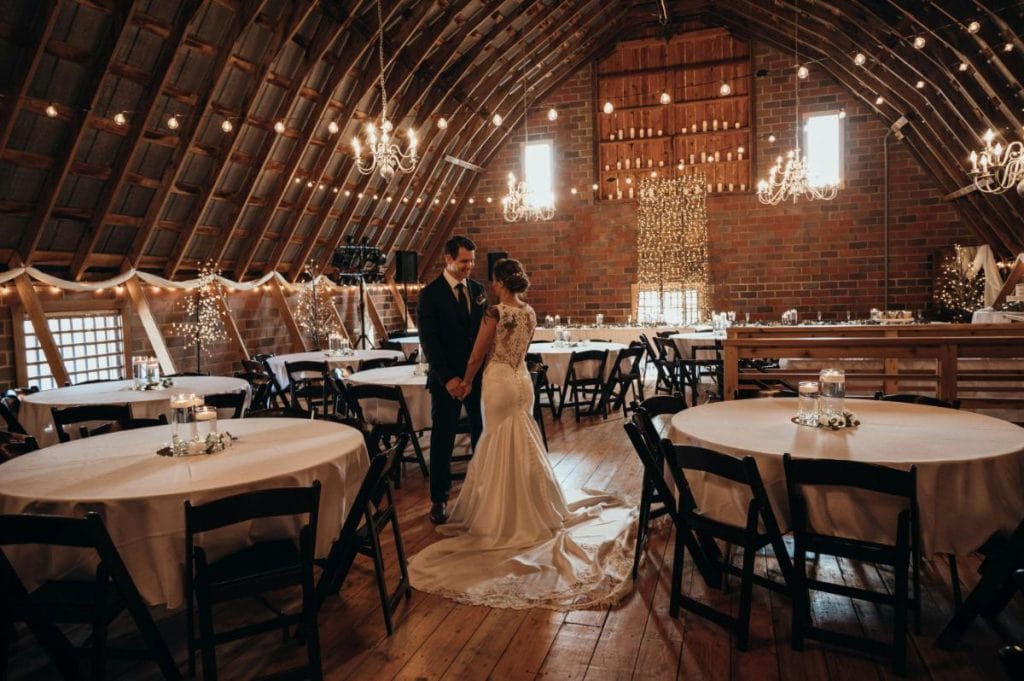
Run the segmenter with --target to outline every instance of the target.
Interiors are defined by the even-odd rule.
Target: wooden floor
[[[326,604],[319,617],[324,673],[327,679],[665,679],[824,679],[864,681],[894,677],[884,662],[809,642],[804,652],[794,652],[789,645],[790,605],[786,597],[755,587],[749,651],[737,652],[723,630],[687,612],[675,620],[668,615],[671,534],[667,529],[653,536],[633,594],[615,608],[564,613],[541,610],[516,611],[467,606],[418,592],[400,607],[395,634],[387,638],[369,559],[359,559],[340,595]],[[951,614],[949,575],[944,561],[924,562],[923,620],[920,635],[911,636],[908,679],[988,680],[1005,678],[995,653],[1006,639],[1024,640],[1024,613],[1018,601],[1001,616],[1002,635],[985,622],[975,623],[955,653],[937,649],[931,643]],[[570,417],[548,426],[551,463],[564,487],[586,486],[637,496],[641,471],[623,430],[621,413],[607,420],[587,419],[578,427]],[[304,660],[304,649],[274,633],[217,648],[221,679],[248,679],[283,669]],[[888,636],[892,616],[886,608],[825,594],[813,602],[816,620],[849,632]],[[397,499],[406,549],[410,556],[438,538],[426,517],[429,506],[428,485],[411,465]],[[891,589],[892,575],[884,569],[822,558],[817,568],[827,579]],[[22,635],[11,654],[12,679],[49,679],[57,676],[30,636]],[[186,667],[183,640],[184,621],[180,613],[162,613],[160,625],[183,671]],[[736,607],[738,592],[735,582],[729,593],[709,592],[690,569],[684,575],[685,589],[720,607]],[[111,679],[159,679],[153,664],[112,661]],[[218,621],[230,622],[258,612],[256,604],[226,608],[217,614]],[[965,593],[976,583],[977,558],[961,559],[960,572]],[[778,572],[771,556],[757,556],[759,572]],[[126,633],[112,643],[130,643],[134,635]]]

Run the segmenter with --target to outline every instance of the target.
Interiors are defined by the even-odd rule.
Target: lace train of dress
[[[448,537],[427,547],[408,562],[412,587],[466,603],[508,608],[582,609],[617,602],[630,591],[636,509],[614,495],[584,490],[565,498],[547,459],[538,428],[532,418],[533,388],[520,354],[518,369],[499,359],[503,333],[516,330],[499,322],[496,350],[484,371],[482,386],[484,430],[448,524],[437,529]],[[502,323],[520,310],[501,306]]]

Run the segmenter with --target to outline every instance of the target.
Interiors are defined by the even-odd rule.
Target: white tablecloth
[[[353,384],[365,384],[389,386],[400,386],[409,410],[414,429],[419,430],[430,428],[432,424],[430,395],[426,385],[427,375],[415,375],[415,365],[403,365],[374,369],[355,373],[346,379]],[[396,417],[394,408],[388,405],[374,402],[369,409],[364,407],[364,417],[372,422],[393,422]]]
[[[581,341],[570,347],[559,347],[547,342],[531,343],[528,352],[541,354],[543,362],[548,366],[547,377],[549,382],[561,385],[565,380],[570,358],[573,352],[582,352],[592,350],[608,350],[608,357],[605,367],[604,379],[608,378],[619,350],[626,348],[626,344],[611,342],[597,342]],[[577,375],[582,378],[593,377],[597,367],[587,367],[594,362],[581,365],[577,364]]]
[[[172,395],[181,393],[203,395],[245,391],[247,395],[245,402],[247,407],[250,399],[250,387],[245,380],[232,377],[210,376],[175,377],[173,386],[157,390],[139,391],[130,389],[134,383],[130,380],[85,384],[60,388],[33,393],[22,397],[19,418],[28,433],[36,438],[40,445],[45,447],[59,442],[52,421],[51,408],[88,405],[118,404],[129,403],[134,418],[156,418],[163,413],[170,419],[170,399]]]
[[[573,340],[596,339],[605,340],[626,345],[633,341],[638,341],[641,334],[645,334],[652,339],[658,331],[681,330],[686,327],[666,326],[647,327],[633,326],[582,326],[568,329]],[[533,341],[555,341],[555,328],[537,327],[534,332]]]
[[[692,359],[692,347],[713,346],[716,341],[723,341],[726,337],[726,332],[704,332],[702,333],[692,332],[672,334],[670,337],[673,340],[683,359]],[[714,352],[700,352],[697,359],[714,359]]]
[[[972,316],[972,323],[991,324],[1019,323],[1024,322],[1024,313],[1018,312],[1009,312],[990,310],[975,310]]]
[[[326,556],[369,467],[363,436],[354,429],[336,423],[293,419],[244,419],[219,422],[220,427],[239,438],[230,449],[214,455],[170,458],[153,453],[170,438],[170,426],[124,431],[56,445],[0,465],[0,513],[41,513],[80,516],[92,510],[101,514],[144,600],[151,605],[165,604],[172,608],[183,605],[184,525],[183,503],[187,498],[196,504],[249,490],[288,486],[309,486],[315,479],[322,483],[316,555]],[[9,552],[22,579],[58,578],[75,572],[82,557],[73,549],[41,550],[33,545]],[[247,546],[257,539],[296,534],[301,522],[297,519],[238,525],[210,535],[203,544],[215,556]]]
[[[402,351],[406,357],[409,357],[413,351],[417,350],[420,346],[420,340],[418,336],[410,336],[408,337],[402,337],[390,340],[397,343],[402,347]]]
[[[995,530],[1013,530],[1024,517],[1024,428],[998,419],[964,411],[872,400],[847,400],[847,407],[859,415],[861,426],[837,431],[797,425],[789,420],[796,412],[796,399],[770,398],[712,403],[682,411],[671,419],[671,438],[675,443],[702,446],[734,456],[754,456],[783,531],[789,528],[789,515],[782,460],[785,451],[798,458],[825,458],[867,462],[905,469],[916,464],[924,552],[965,554],[978,548]],[[817,496],[808,495],[812,524],[821,530],[872,540],[893,541],[896,512],[890,498],[844,493],[834,489]],[[712,517],[743,524],[748,497],[735,487],[695,476],[689,479],[699,506]]]
[[[355,349],[351,355],[341,356],[331,356],[323,351],[315,351],[277,355],[266,360],[282,388],[287,388],[290,383],[287,374],[285,364],[289,362],[312,361],[319,362],[326,361],[329,369],[340,368],[355,371],[361,361],[382,358],[389,358],[401,361],[405,358],[401,352],[394,350],[366,349]]]

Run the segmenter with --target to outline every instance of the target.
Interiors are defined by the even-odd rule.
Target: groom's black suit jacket
[[[464,281],[470,303],[470,315],[460,314],[456,297],[446,278],[442,274],[421,290],[418,303],[418,323],[420,342],[429,364],[428,387],[433,390],[443,390],[448,381],[455,377],[463,377],[481,322],[486,304],[484,287],[478,282],[468,279]]]

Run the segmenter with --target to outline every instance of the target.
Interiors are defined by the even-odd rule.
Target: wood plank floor
[[[893,678],[891,670],[879,660],[809,642],[802,653],[790,649],[790,605],[786,597],[755,587],[749,651],[735,651],[728,633],[685,611],[677,620],[668,615],[672,535],[668,529],[653,534],[633,594],[617,606],[600,610],[562,613],[543,610],[516,611],[467,606],[416,591],[398,610],[395,635],[386,636],[369,559],[358,560],[339,597],[330,600],[319,615],[325,679],[578,679],[589,681],[612,679],[819,679],[862,681]],[[936,649],[932,643],[952,612],[948,566],[941,560],[924,562],[922,632],[911,636],[908,679],[988,680],[1005,678],[995,652],[1009,640],[1024,640],[1024,610],[1018,598],[1000,618],[998,633],[988,622],[976,622],[954,653]],[[551,463],[564,487],[589,486],[637,496],[641,471],[623,430],[621,413],[607,420],[587,419],[578,427],[568,415],[561,424],[547,421]],[[273,634],[218,647],[218,665],[222,679],[248,679],[285,669],[304,660],[304,649]],[[893,620],[889,609],[836,596],[821,595],[813,602],[816,621],[849,632],[887,636]],[[429,506],[428,484],[411,465],[397,500],[406,550],[410,556],[438,538],[426,517]],[[822,557],[817,568],[826,579],[891,590],[892,574],[884,569]],[[22,635],[11,652],[11,679],[49,679],[58,677],[30,636]],[[720,608],[738,608],[738,584],[727,592],[710,591],[688,566],[683,578],[686,590]],[[160,625],[183,671],[186,667],[181,613],[160,613]],[[111,661],[111,679],[156,679],[155,667],[147,663]],[[259,613],[259,605],[242,604],[220,609],[217,620],[228,624]],[[965,593],[976,583],[977,557],[960,560],[960,573]],[[135,639],[129,628],[121,622],[112,644],[129,645]],[[779,575],[772,555],[758,556],[758,571]],[[279,594],[279,603],[292,603],[292,594]]]

